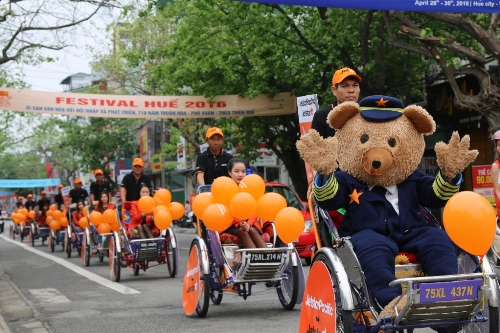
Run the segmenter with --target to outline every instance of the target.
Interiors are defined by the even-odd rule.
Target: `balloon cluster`
[[[214,180],[211,186],[211,192],[206,192],[198,194],[194,199],[192,205],[193,211],[204,223],[208,228],[215,231],[222,232],[230,227],[234,219],[242,220],[246,220],[255,215],[263,221],[274,221],[277,233],[283,242],[288,243],[293,242],[302,232],[304,228],[304,219],[302,214],[298,209],[291,207],[287,207],[286,199],[281,194],[270,192],[265,194],[265,182],[261,177],[255,174],[251,174],[244,177],[238,186],[235,181],[228,177],[220,177]]]
[[[16,212],[11,214],[11,218],[12,220],[15,224],[19,224],[22,222],[26,221],[26,220],[28,217],[32,219],[34,216],[34,211],[29,211],[25,208],[19,208],[21,209],[17,209]],[[30,216],[32,216],[33,214],[33,217]]]
[[[54,205],[49,206],[49,210],[47,210],[46,215],[46,223],[50,228],[52,230],[56,231],[67,226],[69,222],[66,216],[66,210],[62,211],[57,209],[56,205],[52,204]]]
[[[138,206],[141,211],[146,214],[153,214],[154,224],[159,230],[163,230],[169,228],[173,220],[181,219],[184,214],[184,206],[178,202],[171,202],[172,196],[169,190],[165,189],[160,189],[154,193],[154,197],[148,196],[141,197],[138,202]]]

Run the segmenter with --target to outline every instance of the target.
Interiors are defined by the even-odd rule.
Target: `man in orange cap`
[[[96,178],[95,182],[92,182],[90,186],[90,190],[91,200],[93,201],[100,200],[100,194],[104,191],[108,193],[108,197],[109,201],[107,202],[111,202],[111,187],[108,182],[104,179],[104,174],[102,170],[97,168],[94,172],[95,178]]]
[[[206,185],[211,184],[217,178],[221,176],[229,176],[227,169],[227,163],[233,156],[222,149],[224,141],[224,135],[221,129],[217,127],[210,127],[206,133],[206,141],[208,145],[208,149],[204,152],[198,155],[196,162],[196,176],[198,185]]]
[[[27,211],[35,210],[36,206],[37,205],[33,199],[33,195],[32,194],[28,194],[27,196],[27,200],[25,204],[25,208],[29,210]]]
[[[88,192],[83,188],[82,187],[82,181],[80,178],[76,178],[74,182],[74,188],[70,190],[69,194],[69,198],[70,204],[75,203],[76,203],[80,200],[82,200],[88,205],[92,204],[91,203],[90,198]]]
[[[46,191],[44,190],[43,189],[40,193],[41,197],[38,201],[37,204],[36,211],[43,211],[43,208],[46,204],[46,206],[50,206],[50,199],[47,198]]]
[[[59,184],[57,187],[58,193],[54,197],[55,202],[57,206],[57,209],[61,210],[64,209],[64,199],[62,195],[62,189],[64,186],[63,184]]]
[[[336,71],[332,79],[332,84],[331,91],[336,98],[338,104],[348,101],[357,102],[360,94],[360,86],[361,78],[353,69],[345,67]],[[335,104],[329,106],[318,110],[313,116],[311,128],[316,130],[324,138],[333,137],[336,131],[328,125],[326,120],[329,113],[333,108]]]
[[[15,205],[17,209],[24,208],[24,197],[22,196],[18,196],[18,200]]]
[[[143,172],[144,165],[144,161],[140,158],[136,158],[133,160],[132,167],[133,167],[132,172],[128,174],[123,177],[120,190],[121,194],[121,197],[124,202],[135,201],[140,199],[140,192],[141,184],[146,184],[151,190],[152,188],[151,183],[149,179]]]

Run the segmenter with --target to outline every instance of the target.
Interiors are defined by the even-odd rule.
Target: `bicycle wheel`
[[[177,254],[178,248],[173,248],[173,243],[174,239],[176,242],[175,235],[169,231],[171,230],[167,230],[167,233],[165,237],[164,243],[164,247],[166,254],[166,262],[168,269],[168,270],[170,277],[175,277],[175,276],[177,272]]]
[[[118,282],[120,281],[121,269],[121,262],[120,253],[118,253],[116,241],[114,235],[109,241],[109,256],[110,276],[112,281]]]
[[[195,311],[199,317],[205,317],[208,311],[209,306],[210,284],[210,279],[209,274],[203,274],[203,254],[201,246],[198,239],[195,239],[192,244],[190,249],[188,261],[186,268],[183,285],[183,309],[187,315],[192,315]]]
[[[296,304],[297,299],[298,295],[299,284],[298,267],[292,265],[291,258],[289,263],[282,275],[283,277],[278,286],[276,290],[281,304],[285,310],[292,310]]]
[[[50,251],[53,252],[54,252],[55,248],[55,240],[54,238],[53,233],[54,232],[50,231],[49,236],[49,243],[48,241]]]
[[[85,231],[82,236],[81,252],[81,256],[82,262],[84,266],[89,266],[90,262],[90,246],[88,243],[87,235]]]
[[[71,242],[68,237],[68,232],[65,232],[64,241],[64,249],[67,255],[67,258],[71,258]]]

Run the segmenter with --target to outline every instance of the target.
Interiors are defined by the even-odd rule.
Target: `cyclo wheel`
[[[64,249],[67,255],[67,258],[71,258],[71,255],[72,245],[68,236],[68,232],[65,232],[64,241]]]
[[[133,272],[134,276],[138,276],[139,275],[140,267],[138,263],[134,263],[133,266]]]
[[[31,225],[29,231],[28,236],[28,240],[29,246],[30,244],[33,248],[34,246],[34,236],[32,231],[34,230],[32,229]]]
[[[183,307],[186,314],[191,316],[195,311],[198,316],[202,318],[206,316],[209,306],[210,284],[210,279],[209,274],[204,274],[202,260],[203,257],[202,248],[198,239],[195,239],[192,244],[190,249],[189,256],[184,278],[183,289]]]
[[[213,304],[216,305],[220,305],[221,302],[223,298],[223,291],[219,290],[215,291],[214,290],[210,290],[210,298]],[[215,294],[216,292],[217,294],[217,295]]]
[[[9,230],[9,237],[13,240],[15,240],[14,225],[15,224],[11,224]]]
[[[120,281],[121,267],[121,259],[117,250],[117,247],[115,238],[114,236],[110,238],[109,243],[109,255],[110,277],[112,281],[118,282]]]
[[[53,232],[52,229],[49,233],[49,239],[48,243],[50,251],[53,252],[54,252],[55,248],[55,240],[53,236]]]
[[[173,247],[172,245],[172,241],[177,239],[175,239],[175,234],[171,234],[170,230],[167,230],[167,233],[165,237],[164,243],[164,247],[166,254],[166,262],[168,269],[168,270],[170,277],[175,277],[175,276],[177,272],[177,258],[176,251],[178,251],[178,249]]]
[[[499,319],[499,308],[491,306],[488,301],[484,303],[488,305],[483,310],[483,315],[489,319],[485,322],[478,322],[476,323],[472,322],[463,327],[462,332],[467,333],[478,333],[499,332]],[[459,250],[457,258],[458,262],[458,273],[461,274],[467,273],[480,272],[481,270],[477,271],[480,264],[478,258],[463,251]],[[498,281],[495,278],[494,285],[498,292],[500,292]]]
[[[81,256],[82,262],[84,266],[89,266],[90,262],[90,246],[89,246],[86,232],[84,232],[82,236],[81,251]]]
[[[281,304],[285,310],[292,310],[296,304],[297,299],[298,295],[299,284],[298,267],[292,265],[292,259],[290,258],[289,262],[286,268],[283,273],[287,275],[287,279],[282,279],[279,284],[276,290]],[[296,255],[294,251],[291,255]]]
[[[340,332],[347,333],[353,332],[353,314],[351,310],[344,310],[342,307],[342,303],[340,291],[339,286],[339,279],[333,266],[327,256],[323,253],[318,253],[316,257],[314,262],[318,261],[324,264],[327,268],[330,274],[331,279],[333,284],[332,287],[334,291],[335,299],[334,311],[336,312],[336,332]]]

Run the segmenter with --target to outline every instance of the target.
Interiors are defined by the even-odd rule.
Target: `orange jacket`
[[[79,226],[79,220],[83,217],[83,213],[80,211],[76,210],[72,212],[72,219],[73,223],[77,226]]]
[[[245,222],[251,226],[252,226],[256,227],[262,234],[262,228],[260,219],[255,215],[251,217]],[[241,220],[235,218],[233,221],[233,225],[237,228],[239,227]]]
[[[99,210],[99,206],[97,205],[92,206],[93,210],[97,211],[101,213],[103,213],[105,210],[110,209],[116,209],[115,205],[109,203],[106,205],[108,206],[101,210]]]
[[[130,206],[131,220],[128,226],[128,230],[132,230],[142,223],[142,212],[139,207],[138,204],[138,200],[136,201],[132,201]],[[148,225],[152,225],[149,221],[149,217],[153,217],[151,213],[146,215],[146,220]]]

